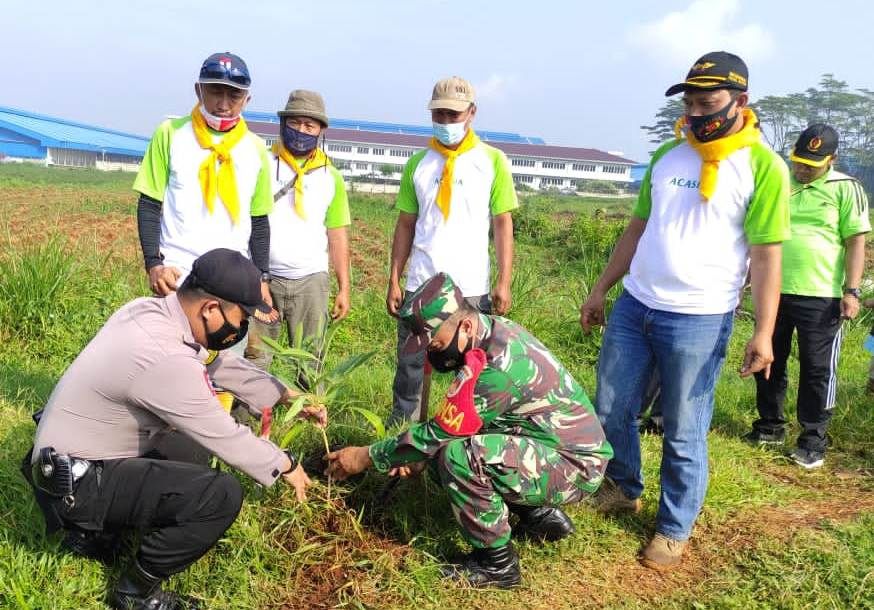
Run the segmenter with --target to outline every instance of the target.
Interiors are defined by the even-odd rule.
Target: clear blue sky
[[[193,2],[187,0],[43,2],[6,0],[0,14],[0,51],[4,60],[0,104],[149,135],[165,114],[186,114],[194,104],[193,86],[201,60],[213,51],[231,50],[246,59],[253,77],[251,110],[273,111],[283,106],[289,90],[302,87],[322,92],[330,115],[343,118],[429,124],[425,108],[434,80],[456,73],[471,80],[479,92],[477,127],[539,135],[551,143],[622,151],[629,157],[644,161],[650,147],[638,126],[648,122],[664,101],[663,90],[682,79],[695,57],[709,50],[726,49],[742,55],[750,67],[751,97],[800,91],[817,83],[822,72],[831,72],[854,87],[873,89],[874,3],[867,0],[661,0],[588,1],[380,0],[269,0]]]

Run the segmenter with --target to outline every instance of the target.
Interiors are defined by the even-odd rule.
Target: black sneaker
[[[756,445],[779,445],[785,443],[785,430],[781,429],[775,432],[764,431],[754,428],[751,431],[742,437],[746,442]]]
[[[658,436],[663,436],[664,432],[663,421],[663,416],[651,416],[642,421],[639,427],[640,433]]]
[[[790,459],[798,465],[808,470],[821,467],[824,463],[824,452],[798,447],[789,455]]]

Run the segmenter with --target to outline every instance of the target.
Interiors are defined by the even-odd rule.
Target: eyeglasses
[[[208,79],[225,80],[246,88],[250,86],[251,80],[247,70],[238,66],[235,66],[227,59],[223,61],[217,59],[215,60],[207,60],[202,66],[200,72],[200,79]]]

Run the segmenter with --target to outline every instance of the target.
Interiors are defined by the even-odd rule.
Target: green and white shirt
[[[303,198],[305,219],[300,218],[294,208],[295,188],[291,188],[276,202],[270,215],[270,274],[283,278],[298,279],[316,273],[329,271],[328,243],[326,230],[348,226],[351,222],[348,199],[342,175],[331,165],[319,165],[311,169],[304,165]],[[276,155],[271,155],[271,174],[272,192],[277,193],[295,178],[295,171]]]
[[[198,176],[200,165],[212,153],[207,149],[202,149],[196,139],[189,115],[178,119],[168,119],[158,127],[150,143],[133,186],[134,190],[162,202],[160,249],[165,265],[178,267],[182,273],[181,282],[189,272],[194,259],[210,250],[221,247],[233,249],[249,257],[249,240],[251,232],[251,217],[269,214],[273,205],[267,155],[263,140],[251,132],[247,133],[231,151],[239,196],[240,210],[238,223],[234,226],[224,204],[216,197],[213,214],[206,208]],[[220,141],[225,134],[210,129],[214,142]]]
[[[459,155],[455,160],[449,218],[445,221],[436,201],[437,193],[445,162],[444,156],[430,148],[417,152],[407,163],[404,169],[396,204],[398,210],[417,215],[412,251],[407,271],[406,291],[414,291],[437,272],[447,272],[466,297],[488,294],[490,285],[489,246],[489,233],[491,217],[508,212],[519,207],[509,164],[503,152],[479,141],[472,149]]]
[[[647,222],[624,283],[626,291],[650,308],[686,314],[723,314],[735,308],[749,268],[749,245],[780,242],[789,238],[789,174],[785,162],[762,142],[739,149],[720,162],[716,189],[709,201],[703,203],[699,192],[700,156],[685,140],[673,140],[661,146],[655,153],[643,180],[639,197],[632,213]]]
[[[863,187],[856,179],[831,169],[823,176],[808,184],[802,184],[791,178],[790,212],[791,216],[791,238],[783,244],[782,281],[782,293],[797,295],[841,298],[845,275],[845,238],[871,231],[868,213],[868,203]]]

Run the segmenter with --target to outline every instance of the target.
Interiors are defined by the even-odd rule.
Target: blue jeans
[[[615,453],[605,472],[630,498],[639,498],[643,490],[640,443],[637,419],[642,399],[655,368],[660,375],[664,433],[660,475],[661,493],[655,531],[675,540],[687,540],[703,503],[708,483],[708,459],[707,438],[712,414],[714,389],[724,358],[733,323],[733,312],[713,315],[682,314],[650,309],[624,291],[614,304],[602,342],[597,373],[596,410]]]

